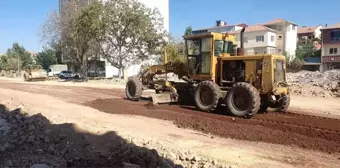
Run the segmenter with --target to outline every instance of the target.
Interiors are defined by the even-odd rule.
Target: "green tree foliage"
[[[165,32],[163,29],[163,20],[158,9],[151,10],[142,3],[136,0],[117,0],[115,1],[108,1],[103,5],[104,9],[102,19],[102,33],[98,40],[101,47],[102,54],[112,65],[120,70],[119,75],[123,77],[124,69],[132,64],[141,63],[145,60],[149,59],[151,55],[156,54],[160,46],[164,45]]]
[[[190,26],[186,27],[184,34],[187,35],[193,34],[192,33],[192,28],[193,27]]]
[[[306,57],[320,57],[321,55],[321,50],[318,50],[316,49],[314,44],[312,43],[308,43],[304,44],[301,44],[297,46],[296,53],[296,58],[301,59],[299,60],[303,60]]]
[[[187,61],[185,55],[185,44],[183,40],[175,37],[171,37],[170,36],[169,41],[165,46],[167,58],[168,62],[174,62],[178,61],[181,62],[185,62]],[[162,62],[163,60],[165,58],[162,58]]]
[[[18,67],[18,65],[17,64],[15,69],[13,65],[12,67],[14,60],[18,60],[19,60],[19,68],[20,68],[24,69],[34,65],[33,60],[31,55],[27,50],[26,52],[25,48],[17,43],[14,43],[12,47],[13,48],[8,49],[7,54],[8,62],[11,62],[11,65],[8,67],[12,70],[16,70]]]
[[[61,57],[63,57],[63,60],[70,63],[74,65],[76,71],[81,71],[85,76],[89,66],[88,62],[94,62],[91,60],[95,58],[99,53],[99,47],[96,41],[98,35],[99,29],[99,21],[102,10],[102,6],[100,2],[94,0],[90,5],[86,5],[82,3],[77,3],[81,1],[71,1],[66,3],[65,1],[63,9],[59,13],[55,11],[51,12],[47,19],[41,28],[40,36],[45,47],[55,50],[56,57],[58,63],[61,63]]]
[[[36,58],[36,63],[42,67],[44,68],[42,69],[48,70],[50,65],[56,64],[57,63],[56,52],[54,50],[50,49],[46,49],[41,52],[39,52]]]

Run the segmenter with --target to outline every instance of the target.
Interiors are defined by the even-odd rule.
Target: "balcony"
[[[330,42],[340,42],[340,37],[331,37],[330,40]]]

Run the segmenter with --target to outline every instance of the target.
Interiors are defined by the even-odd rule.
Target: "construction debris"
[[[340,97],[340,70],[329,70],[331,71],[326,71],[322,73],[317,71],[316,72],[310,71],[301,71],[294,73],[287,73],[287,81],[293,94],[296,94],[304,96],[308,96],[329,97]]]

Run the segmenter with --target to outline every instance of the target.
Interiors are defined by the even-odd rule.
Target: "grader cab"
[[[243,117],[250,117],[260,111],[266,111],[268,107],[276,108],[280,112],[286,111],[290,103],[289,90],[286,80],[286,70],[285,57],[281,55],[264,54],[256,55],[243,55],[243,35],[245,28],[241,30],[241,47],[237,48],[235,35],[210,32],[183,36],[185,41],[185,55],[188,62],[166,62],[162,65],[151,66],[137,78],[130,78],[127,83],[126,88],[126,94],[128,99],[133,100],[139,100],[143,89],[152,89],[156,90],[155,94],[152,96],[154,103],[179,101],[185,99],[193,99],[197,107],[202,111],[211,112],[215,110],[219,105],[224,104],[227,108],[229,112],[236,116]],[[167,78],[161,80],[154,78],[156,74],[165,74],[165,78],[169,72],[178,74],[178,78],[186,82],[169,81]],[[167,98],[167,101],[158,101],[158,95],[162,98]]]

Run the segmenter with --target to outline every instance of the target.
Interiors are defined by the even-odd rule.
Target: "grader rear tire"
[[[199,83],[196,90],[195,91],[195,101],[196,105],[201,111],[210,112],[214,111],[218,105],[222,96],[222,92],[219,86],[215,83],[211,81],[203,81]]]
[[[226,105],[231,113],[236,116],[249,118],[257,113],[260,109],[261,99],[259,94],[255,87],[249,84],[244,82],[240,82],[233,85],[232,89],[228,92],[225,100]]]
[[[143,86],[141,82],[136,78],[130,78],[127,83],[126,86],[125,90],[127,99],[131,100],[136,101],[140,100],[140,98],[142,94]]]

